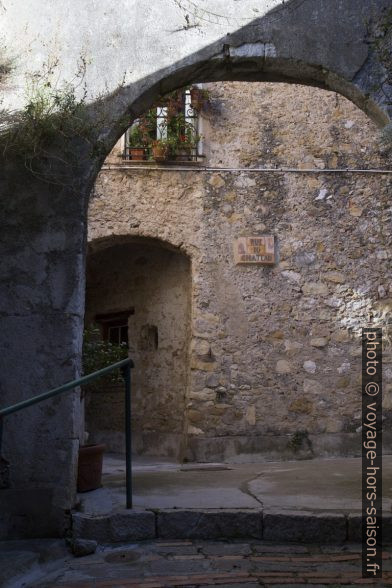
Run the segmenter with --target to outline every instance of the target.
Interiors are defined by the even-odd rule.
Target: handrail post
[[[125,385],[125,430],[126,452],[126,509],[132,509],[132,449],[131,426],[131,365],[129,364],[122,368],[122,372]]]

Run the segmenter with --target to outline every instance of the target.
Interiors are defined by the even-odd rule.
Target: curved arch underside
[[[186,251],[169,242],[156,237],[148,236],[124,234],[124,235],[118,234],[120,235],[112,235],[105,237],[101,237],[93,239],[88,243],[88,248],[87,255],[91,256],[113,247],[137,245],[155,249],[160,248],[177,253],[186,257],[190,257]]]
[[[388,76],[379,43],[374,43],[374,36],[382,27],[390,0],[360,0],[342,3],[338,0],[294,0],[282,5],[234,32],[178,61],[122,89],[108,98],[113,114],[114,123],[120,121],[124,115],[136,117],[146,110],[156,98],[188,83],[216,81],[264,81],[287,82],[315,86],[337,92],[351,100],[381,127],[389,123],[392,112],[392,87],[387,84]],[[106,136],[112,145],[125,129],[120,123]],[[151,55],[146,56],[147,60],[154,59],[159,48],[159,42],[156,47],[151,47]],[[388,32],[385,32],[385,45],[389,46]]]

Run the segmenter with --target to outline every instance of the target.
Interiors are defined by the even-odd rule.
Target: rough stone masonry
[[[381,24],[390,0],[359,0],[352,2],[313,0],[258,0],[255,14],[253,2],[210,0],[211,12],[225,11],[222,18],[188,22],[178,3],[162,0],[146,3],[135,0],[117,0],[109,12],[105,4],[90,0],[70,6],[47,0],[31,0],[25,3],[3,0],[0,5],[0,30],[5,57],[13,63],[9,76],[1,76],[1,101],[6,113],[25,106],[30,82],[54,64],[56,84],[73,83],[82,60],[87,66],[88,110],[96,130],[89,151],[77,135],[62,143],[58,136],[46,153],[60,179],[72,177],[76,192],[62,182],[47,183],[27,170],[23,157],[1,151],[0,184],[2,211],[0,219],[2,297],[0,311],[1,402],[4,407],[68,381],[79,376],[84,303],[87,209],[88,200],[102,162],[131,119],[145,111],[157,97],[187,83],[226,80],[296,82],[333,90],[353,101],[381,127],[390,124],[392,90],[383,58],[390,33]],[[11,490],[2,489],[0,534],[19,536],[28,528],[37,535],[63,533],[64,516],[74,503],[81,409],[78,393],[72,393],[6,419],[4,430],[3,454],[10,462]],[[223,346],[233,315],[224,323],[214,301],[209,312],[204,306],[198,325],[198,339],[209,342],[213,331],[223,334],[211,351],[217,362],[204,362],[204,352],[192,351],[194,362],[208,363],[225,388],[230,366],[239,366],[237,388],[250,385],[242,380],[243,364],[234,357],[239,347]],[[349,192],[342,199],[345,205],[334,213],[349,222],[353,244],[358,242],[363,222],[375,224],[373,209],[379,201],[373,199],[361,217],[351,215],[367,196],[346,182]],[[297,367],[287,354],[281,339],[278,346],[268,342],[262,352],[280,353],[276,361],[290,361],[291,373],[280,375],[274,371],[264,383],[294,379]],[[231,412],[223,406],[210,408],[226,414],[207,413],[216,430],[225,428]],[[217,388],[204,388],[202,372],[194,365],[193,394]],[[344,301],[343,317],[351,316],[346,295],[327,280],[326,287]],[[251,301],[256,315],[265,302],[244,299],[236,301],[240,317]],[[245,193],[239,191],[232,210],[244,220],[247,208],[240,205]],[[330,210],[323,201],[314,203],[309,193],[303,193],[310,210]],[[235,177],[217,174],[209,179],[229,188]],[[79,166],[72,174],[64,156],[71,150]],[[259,271],[260,283],[280,273],[277,269]],[[286,270],[297,272],[296,249],[285,261],[294,265]],[[211,186],[205,206],[217,205],[213,196],[218,187]],[[319,189],[332,189],[332,176],[327,177]],[[328,256],[321,252],[310,273]],[[200,298],[204,296],[203,284],[194,281]],[[207,422],[190,425],[205,433]],[[369,252],[369,261],[382,264],[374,252]],[[235,411],[238,424],[245,422],[238,407]],[[296,176],[284,181],[292,191]],[[204,259],[202,263],[211,268],[216,259]],[[11,524],[8,519],[11,505],[16,512]],[[184,187],[184,212],[190,196]],[[290,303],[299,312],[294,287],[289,287],[297,304]],[[311,284],[320,282],[319,276],[309,275]],[[199,412],[203,402],[199,396],[194,408]],[[251,398],[252,411],[263,410]],[[95,106],[103,103],[105,117]],[[375,39],[381,41],[382,51],[377,50]],[[358,303],[368,296],[360,294]],[[315,298],[309,293],[303,300]]]
[[[388,317],[392,306],[390,175],[348,172],[326,173],[323,169],[387,169],[389,156],[379,146],[377,130],[361,111],[337,94],[298,86],[236,82],[209,84],[210,103],[202,115],[203,142],[206,158],[201,165],[213,168],[293,168],[298,172],[198,171],[132,169],[122,163],[120,146],[110,154],[96,184],[89,210],[90,271],[87,283],[86,317],[90,320],[98,313],[134,306],[136,313],[129,318],[131,356],[136,358],[135,416],[133,426],[139,452],[199,460],[241,459],[248,453],[275,458],[292,456],[351,455],[360,452],[360,393],[361,361],[360,329],[370,321],[384,327],[385,396],[383,413],[387,424],[392,416],[392,371]],[[232,242],[238,236],[274,234],[277,259],[275,266],[235,265]],[[104,440],[114,449],[121,449],[121,404],[117,410],[101,396],[93,398],[87,425],[97,440]],[[140,327],[153,316],[159,332],[159,348],[149,352],[140,347]],[[191,275],[187,273],[186,255],[191,260]],[[385,444],[388,449],[390,440],[386,431]]]

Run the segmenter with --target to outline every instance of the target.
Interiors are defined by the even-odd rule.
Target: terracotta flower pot
[[[192,159],[192,149],[189,147],[178,148],[175,155],[175,159],[178,161],[191,161]]]
[[[153,157],[156,162],[162,162],[168,159],[168,147],[163,145],[153,145],[152,148],[152,153]]]
[[[129,148],[129,153],[131,160],[136,160],[141,161],[145,159],[145,149],[143,148],[135,148],[131,147],[133,148]]]
[[[84,492],[94,490],[101,487],[103,456],[106,446],[102,444],[97,445],[87,445],[79,447],[78,473],[77,484],[77,492]]]

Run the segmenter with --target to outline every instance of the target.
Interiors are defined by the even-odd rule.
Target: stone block
[[[90,516],[79,513],[74,513],[72,516],[72,533],[74,539],[80,539],[95,540],[99,542],[110,542],[110,532],[109,521],[110,517],[106,516]]]
[[[346,519],[343,514],[333,513],[316,513],[296,511],[289,511],[285,512],[275,513],[272,512],[264,514],[263,524],[264,528],[263,535],[264,540],[286,542],[290,541],[328,543],[338,543],[346,540]]]
[[[23,550],[13,551],[7,551],[6,548],[2,548],[2,553],[0,553],[0,586],[11,586],[9,585],[18,586],[16,585],[22,586],[22,580],[18,585],[15,581],[15,576],[21,576],[28,573],[33,567],[38,567],[39,559],[39,554],[32,551]]]
[[[72,542],[71,546],[72,552],[76,557],[83,557],[95,553],[98,544],[97,541],[89,539],[77,539]]]
[[[290,373],[292,370],[291,364],[286,360],[278,360],[276,364],[275,371],[278,373],[283,374]]]
[[[93,517],[78,513],[73,514],[73,535],[74,539],[92,539],[101,542],[116,542],[132,540],[136,540],[151,539],[155,538],[155,514],[150,511],[120,511],[108,516],[97,516]]]
[[[310,342],[311,346],[319,348],[321,348],[325,347],[328,343],[328,342],[327,338],[323,337],[314,337],[316,338],[312,338]]]
[[[303,363],[303,366],[306,372],[313,374],[316,372],[317,366],[315,362],[311,360],[308,360]]]
[[[308,282],[310,283],[305,283],[303,287],[303,292],[305,295],[318,296],[316,295],[324,296],[328,294],[328,287],[324,284],[321,282]]]
[[[155,514],[151,511],[122,511],[112,515],[110,518],[110,530],[111,540],[115,542],[120,541],[136,540],[151,539],[155,538]]]
[[[49,488],[32,488],[28,489],[12,488],[1,489],[0,512],[0,540],[26,539],[56,537],[63,536],[67,525],[67,519],[63,509],[54,506],[53,489]]]
[[[258,510],[230,510],[226,509],[196,510],[182,510],[173,509],[159,512],[157,522],[157,533],[159,538],[180,539],[209,539],[262,538],[262,511]]]
[[[209,374],[206,378],[206,387],[209,388],[214,388],[218,386],[220,381],[220,380],[219,376],[215,373],[211,373],[213,374]]]

